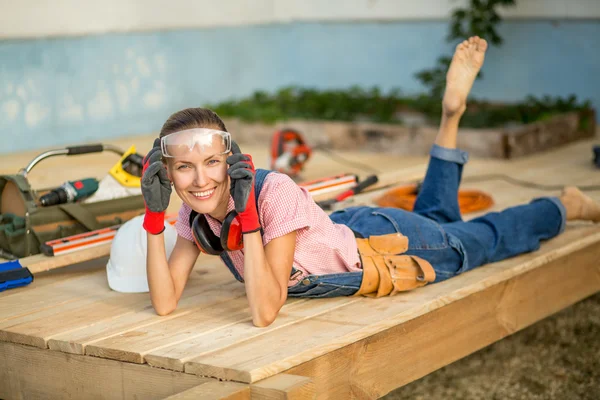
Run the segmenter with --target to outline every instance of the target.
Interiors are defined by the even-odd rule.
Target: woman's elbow
[[[253,313],[252,318],[253,325],[257,327],[266,327],[272,324],[275,320],[279,313],[279,309],[274,310],[270,310],[268,311],[264,310],[260,312]]]
[[[158,305],[153,303],[153,307],[156,313],[160,316],[165,316],[170,314],[176,309],[177,305],[178,304],[162,304]]]
[[[253,324],[254,326],[259,327],[267,327],[272,324],[275,320],[277,315],[275,314],[274,316],[270,317],[261,316],[255,317],[252,318]]]

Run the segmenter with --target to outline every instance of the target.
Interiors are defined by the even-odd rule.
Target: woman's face
[[[227,166],[226,159],[229,154],[219,154],[211,148],[201,149],[195,148],[187,154],[167,159],[167,170],[176,192],[182,200],[198,213],[207,214],[222,221],[226,215],[229,198],[229,178],[227,174]]]

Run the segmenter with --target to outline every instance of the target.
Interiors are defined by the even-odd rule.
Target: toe
[[[581,193],[581,191],[575,186],[565,186],[563,189],[562,194],[566,194],[577,195]]]
[[[476,46],[477,50],[481,52],[485,52],[487,48],[487,41],[484,39],[479,39],[476,44]]]

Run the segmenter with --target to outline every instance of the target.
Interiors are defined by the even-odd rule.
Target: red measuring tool
[[[348,173],[341,174],[309,181],[300,183],[299,186],[306,188],[313,197],[316,196],[332,192],[347,189],[355,186],[358,180],[358,176]]]
[[[70,253],[101,245],[112,241],[117,231],[123,224],[119,224],[113,226],[99,229],[50,241],[47,242],[41,245],[42,253],[48,256],[56,256]],[[173,226],[177,219],[177,214],[171,214],[165,217],[165,221]]]

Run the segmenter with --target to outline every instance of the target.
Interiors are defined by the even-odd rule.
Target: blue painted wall
[[[297,85],[324,88],[344,88],[354,85],[369,87],[377,85],[384,89],[399,87],[409,93],[423,90],[413,76],[415,72],[434,65],[436,58],[443,53],[451,54],[452,46],[446,43],[447,22],[398,22],[394,23],[306,23],[145,33],[114,34],[76,38],[0,41],[0,153],[101,140],[105,138],[156,132],[171,113],[183,108],[247,95],[258,89],[272,91],[286,85]],[[485,79],[478,81],[473,89],[475,95],[493,100],[516,101],[527,95],[567,95],[575,92],[580,98],[590,98],[597,109],[600,105],[600,32],[600,21],[507,21],[501,28],[504,46],[490,49],[484,68]]]

